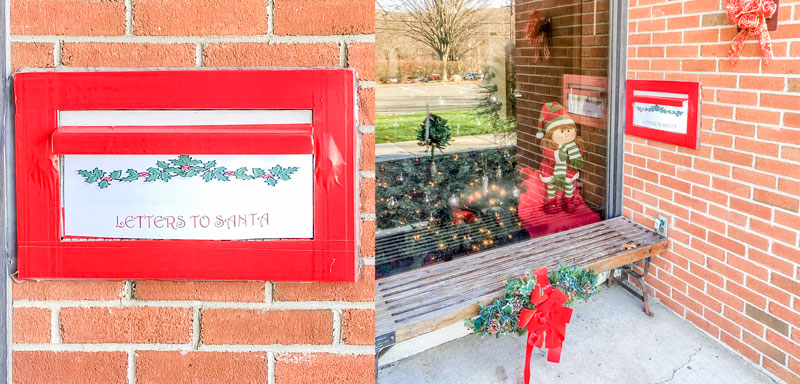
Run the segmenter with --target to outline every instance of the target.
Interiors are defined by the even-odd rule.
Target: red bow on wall
[[[546,267],[535,271],[537,282],[534,289],[531,293],[531,303],[536,306],[534,310],[523,309],[520,314],[518,323],[521,328],[526,328],[528,332],[524,373],[524,382],[528,384],[530,379],[530,363],[533,346],[540,348],[544,345],[548,350],[547,360],[556,363],[560,361],[561,350],[566,330],[566,324],[570,322],[573,309],[562,306],[568,301],[564,293],[550,285]]]
[[[727,0],[726,6],[728,19],[733,24],[738,26],[741,30],[739,34],[734,38],[729,53],[730,60],[734,64],[738,61],[742,47],[749,35],[755,35],[759,37],[759,43],[763,61],[765,65],[770,63],[774,58],[769,34],[766,23],[766,18],[771,18],[777,8],[774,0]]]

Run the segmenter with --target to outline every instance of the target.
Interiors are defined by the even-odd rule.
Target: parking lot
[[[475,107],[478,103],[480,89],[478,81],[462,81],[464,82],[442,83],[385,84],[376,85],[376,114],[396,114],[403,113],[424,112],[428,104],[432,110],[466,109]]]

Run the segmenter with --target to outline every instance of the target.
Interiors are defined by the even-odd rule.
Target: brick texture
[[[662,0],[630,2],[630,31],[642,43],[630,52],[628,78],[701,81],[703,87],[700,149],[694,150],[630,136],[626,136],[624,215],[650,227],[656,214],[663,214],[670,218],[671,251],[657,258],[648,279],[661,302],[769,373],[786,382],[800,382],[800,336],[800,295],[800,173],[800,119],[797,115],[797,74],[796,53],[791,50],[800,36],[800,14],[793,4],[782,4],[779,31],[772,33],[776,61],[768,66],[761,65],[757,41],[749,38],[738,64],[732,66],[726,54],[736,30],[724,17],[724,2],[699,0],[679,3]],[[681,67],[662,67],[654,57],[663,50],[666,59],[681,62]],[[658,31],[675,34],[675,40],[662,40]],[[667,7],[675,7],[676,13],[658,13]]]
[[[176,308],[166,308],[138,307],[136,308],[64,308],[61,312],[60,317],[62,340],[67,343],[162,343],[167,344],[188,343],[191,336],[191,329],[192,315],[190,309]]]
[[[275,18],[274,25],[276,35],[329,35],[352,34],[369,34],[374,33],[375,18],[374,14],[375,2],[371,0],[342,0],[334,2],[319,0],[274,0],[274,7]],[[297,22],[298,18],[305,22]]]
[[[12,284],[13,300],[117,300],[121,297],[124,285],[124,281],[107,281],[97,282],[93,281],[79,282],[53,281],[26,281],[19,283]]]
[[[35,308],[14,308],[12,316],[13,321],[12,334],[14,343],[46,343],[50,342],[51,311],[49,309]]]
[[[364,80],[375,80],[375,51],[374,44],[369,44],[363,43],[361,44],[352,44],[348,46],[348,66],[357,70],[359,79]]]
[[[321,383],[332,384],[371,384],[375,382],[373,356],[334,355],[325,353],[317,354],[303,354],[294,353],[276,355],[275,368],[275,374],[276,382],[287,384]]]
[[[344,343],[351,344],[372,345],[375,340],[375,314],[374,310],[347,310],[342,312],[342,337]]]
[[[23,66],[38,68],[50,68],[54,67],[54,60],[53,56],[54,48],[54,44],[50,43],[31,43],[15,42],[11,44],[12,70],[16,71]]]
[[[90,281],[27,281],[11,284],[11,303],[13,310],[12,349],[24,344],[26,350],[12,352],[14,383],[128,383],[130,373],[137,383],[262,383],[335,382],[374,383],[372,310],[362,309],[374,300],[374,266],[362,267],[357,283],[315,283],[240,281],[102,280]],[[353,68],[358,71],[359,125],[374,125],[374,1],[252,0],[10,0],[11,64],[14,71],[26,67],[80,70],[90,68],[189,68],[314,67]],[[357,188],[370,212],[374,185],[374,134],[360,134],[369,128],[360,127],[358,168],[362,171]],[[375,257],[374,220],[359,220],[359,266]],[[281,355],[287,351],[302,350],[310,353]],[[104,352],[73,352],[100,348]],[[214,351],[199,351],[204,348],[219,348]]]
[[[188,44],[149,44],[113,43],[64,43],[61,60],[63,65],[73,67],[137,67],[141,68],[150,67],[192,67],[195,63],[195,46]]]
[[[197,281],[140,280],[136,282],[135,297],[139,300],[190,300],[244,302],[261,302],[265,300],[265,283],[253,281],[239,282],[235,281],[225,282]]]
[[[211,352],[195,352],[183,353],[176,351],[139,351],[136,357],[136,383],[163,384],[231,383],[255,384],[268,382],[268,367],[266,353],[261,352],[243,353]]]
[[[256,43],[212,43],[205,49],[205,65],[219,67],[275,66],[282,67],[307,67],[336,66],[340,63],[339,48],[336,44],[278,44]]]
[[[49,383],[72,384],[99,383],[127,383],[128,354],[124,352],[63,352],[41,351],[15,351],[12,355],[12,375],[14,384],[34,384]]]
[[[357,284],[343,283],[313,282],[311,283],[292,283],[276,282],[274,288],[274,300],[289,301],[357,301],[370,302],[374,300],[374,266],[363,266],[360,271]]]
[[[216,0],[136,0],[134,8],[134,34],[139,35],[164,36],[182,36],[205,35],[223,36],[230,35],[247,35],[266,34],[268,25],[267,6],[267,0],[240,0],[234,1]]]
[[[204,344],[266,344],[331,344],[333,340],[333,313],[327,310],[275,311],[266,311],[235,309],[209,309],[202,312],[202,339]]]

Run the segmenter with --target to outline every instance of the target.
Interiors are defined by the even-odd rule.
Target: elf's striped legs
[[[548,199],[552,199],[556,197],[556,189],[554,183],[548,183],[546,184],[547,192],[547,197]]]
[[[566,184],[564,191],[564,196],[567,198],[571,198],[573,197],[574,189],[574,183],[572,182],[570,182]]]

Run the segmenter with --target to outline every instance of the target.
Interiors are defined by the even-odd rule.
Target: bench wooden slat
[[[502,296],[504,288],[501,281],[533,269],[544,267],[553,268],[558,263],[596,269],[597,273],[608,271],[643,259],[661,252],[667,248],[667,240],[648,229],[621,217],[550,235],[525,241],[412,271],[380,279],[376,283],[376,336],[394,331],[398,342],[426,333],[477,314],[479,309],[478,303],[487,304]],[[632,250],[622,250],[621,244],[635,241],[638,247]]]
[[[533,243],[539,246],[555,243],[566,242],[572,243],[575,238],[589,234],[594,234],[598,231],[603,230],[613,230],[618,229],[619,223],[607,220],[551,235],[546,237],[550,240],[546,243],[534,239],[516,243],[493,250],[481,252],[467,257],[471,263],[479,263],[483,260],[487,261],[491,261],[498,250],[502,249],[502,253],[510,253],[529,249]],[[452,262],[437,264],[407,273],[402,273],[380,279],[375,283],[383,288],[389,288],[396,285],[401,285],[408,281],[417,280],[425,276],[436,275],[450,271]]]
[[[405,291],[397,288],[389,292],[382,292],[381,300],[389,305],[389,309],[397,306],[399,301],[404,298],[417,301],[417,295],[422,291],[431,294],[437,295],[446,291],[451,291],[450,284],[453,279],[460,279],[463,286],[469,283],[493,285],[509,277],[508,270],[523,270],[531,265],[547,265],[552,258],[552,253],[556,251],[569,256],[559,261],[564,264],[573,265],[585,264],[587,260],[594,260],[602,258],[609,254],[608,246],[605,241],[615,242],[620,244],[630,242],[642,242],[645,238],[625,235],[621,236],[616,233],[602,235],[607,236],[604,240],[587,244],[579,243],[563,248],[547,249],[543,251],[537,250],[528,255],[513,254],[501,257],[492,265],[476,265],[474,269],[459,268],[457,273],[444,275],[421,280],[412,285]]]

